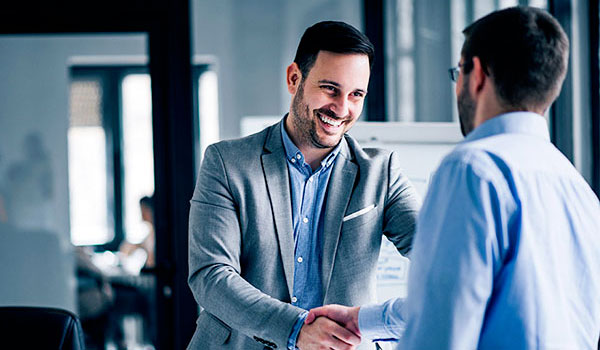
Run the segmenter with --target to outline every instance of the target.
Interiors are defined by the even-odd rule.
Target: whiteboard
[[[463,138],[458,123],[411,123],[379,122],[357,122],[355,126],[350,130],[349,134],[359,141],[363,148],[376,147],[395,151],[399,158],[404,172],[423,199],[426,193],[430,178],[445,155],[449,153]],[[406,296],[408,278],[409,260],[400,255],[393,244],[383,237],[377,269],[377,297],[379,302],[393,298]]]

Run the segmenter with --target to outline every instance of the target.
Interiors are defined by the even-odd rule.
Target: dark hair
[[[297,49],[294,61],[298,65],[304,79],[306,77],[313,66],[320,51],[328,51],[336,53],[349,54],[364,54],[368,56],[370,65],[372,66],[374,52],[374,48],[372,44],[366,36],[355,28],[347,23],[334,21],[325,21],[314,24],[304,32]]]
[[[154,208],[154,197],[152,196],[143,196],[139,201],[140,205],[143,205],[153,210]]]
[[[546,109],[558,95],[567,70],[568,60],[569,41],[558,21],[545,11],[537,8],[518,6],[491,13],[470,25],[464,30],[465,42],[461,53],[464,61],[463,73],[467,74],[472,70],[472,57],[478,57],[486,74],[493,77],[498,96],[503,103],[513,108],[524,110]]]

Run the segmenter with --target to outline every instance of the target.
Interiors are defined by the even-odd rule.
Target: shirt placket
[[[311,252],[311,246],[314,233],[313,231],[314,207],[316,192],[316,188],[317,182],[313,180],[317,178],[318,174],[313,174],[304,167],[301,172],[305,175],[300,212],[300,220],[297,241],[297,245],[295,257],[295,281],[294,286],[295,292],[292,298],[292,303],[298,306],[302,307],[306,301],[305,294],[306,288],[310,288],[307,284],[310,266]]]

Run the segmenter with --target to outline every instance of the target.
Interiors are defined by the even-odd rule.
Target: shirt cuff
[[[395,307],[401,306],[404,300],[398,299],[392,299],[382,304],[361,306],[359,310],[358,321],[361,338],[373,341],[397,341],[405,331],[405,323],[400,314],[392,305],[395,302],[401,304]]]
[[[305,320],[308,315],[308,311],[304,311],[299,317],[294,325],[294,326],[288,340],[288,350],[297,350],[296,346],[297,338]]]

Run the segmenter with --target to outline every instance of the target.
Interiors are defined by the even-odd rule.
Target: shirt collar
[[[525,134],[538,137],[548,141],[550,140],[548,126],[545,117],[532,112],[525,112],[521,111],[507,113],[496,116],[486,121],[477,127],[465,138],[465,142],[474,141],[483,138],[500,134],[512,133],[521,134]]]
[[[285,121],[288,117],[287,115],[281,123],[281,132],[286,155],[287,160],[292,163],[300,165],[304,164],[304,156],[291,139],[285,128]],[[338,144],[321,162],[321,168],[326,168],[332,165],[340,151],[343,143],[347,141],[343,138]]]

